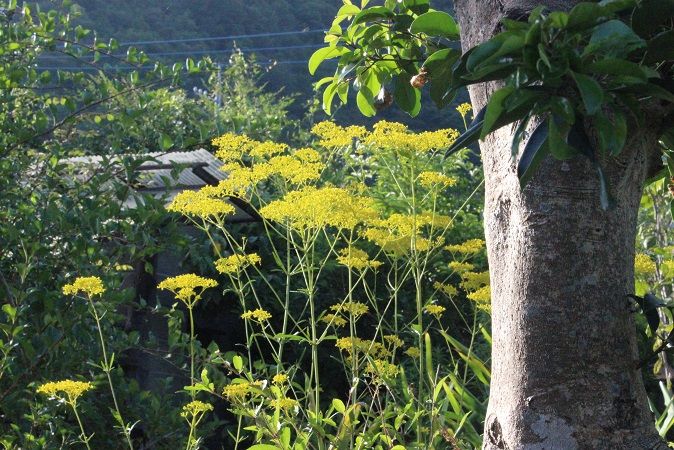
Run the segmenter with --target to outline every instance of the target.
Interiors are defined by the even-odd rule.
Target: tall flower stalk
[[[105,339],[103,335],[101,317],[96,307],[94,300],[96,296],[102,296],[106,289],[105,288],[102,281],[99,277],[92,276],[90,277],[78,277],[72,284],[68,284],[63,287],[63,293],[66,295],[75,295],[79,293],[84,293],[89,305],[89,309],[96,323],[103,360],[99,366],[106,376],[108,384],[113,401],[116,421],[120,424],[126,443],[130,450],[134,448],[131,436],[131,427],[128,426],[121,413],[111,374],[114,367],[114,352],[109,357]]]

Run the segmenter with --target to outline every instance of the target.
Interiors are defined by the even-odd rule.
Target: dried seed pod
[[[378,110],[382,110],[392,105],[393,101],[393,97],[390,91],[389,91],[384,87],[382,87],[374,101],[374,107]]]
[[[426,68],[422,67],[417,75],[413,76],[410,81],[410,83],[414,88],[419,89],[423,88],[427,82],[428,80],[428,73]]]

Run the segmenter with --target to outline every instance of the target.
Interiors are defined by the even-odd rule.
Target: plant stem
[[[104,336],[103,337],[101,322],[93,301],[92,297],[88,295],[88,298],[97,326],[102,352],[104,363],[103,370],[106,374],[112,397],[116,413],[121,423],[123,433],[127,442],[128,447],[133,450],[133,444],[131,440],[130,432],[127,430],[126,423],[123,418],[120,411],[110,372],[112,369],[108,359]]]
[[[76,403],[72,402],[74,403],[70,403],[70,407],[71,406],[73,410],[81,431],[81,437],[82,441],[86,446],[88,450],[92,450],[89,444],[89,438],[87,438],[81,419],[77,411]]]
[[[193,386],[195,377],[194,375],[195,355],[194,347],[195,333],[194,321],[193,316],[192,305],[188,305],[188,310],[190,325],[190,386]],[[191,389],[191,397],[194,402],[196,395],[196,391]]]

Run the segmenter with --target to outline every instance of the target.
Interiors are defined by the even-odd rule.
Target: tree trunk
[[[657,143],[655,129],[634,130],[621,157],[603,161],[617,207],[609,211],[601,211],[596,172],[586,158],[579,157],[569,161],[545,160],[525,190],[521,191],[510,152],[511,130],[510,125],[489,136],[481,145],[486,183],[485,228],[491,277],[493,344],[491,391],[484,432],[484,449],[634,450],[666,448],[656,432],[639,369],[635,328],[625,295],[633,292],[634,249],[637,215],[642,189]],[[461,27],[464,50],[477,45],[499,30],[501,17],[522,18],[538,3],[545,3],[552,8],[569,8],[574,2],[513,0],[456,0],[456,9]],[[475,110],[482,108],[497,84],[475,85],[469,91]]]

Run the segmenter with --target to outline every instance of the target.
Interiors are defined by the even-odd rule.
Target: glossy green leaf
[[[174,144],[173,140],[172,139],[168,134],[164,134],[162,133],[160,137],[159,144],[160,147],[162,151],[165,151],[171,148]]]
[[[386,19],[391,18],[395,15],[393,11],[386,7],[382,6],[377,6],[369,8],[363,10],[353,18],[353,25],[372,21],[379,19]]]
[[[547,144],[548,130],[547,121],[543,120],[536,128],[531,135],[519,159],[517,166],[517,172],[521,187],[524,188],[532,178],[535,172],[544,158],[549,152],[549,148]]]
[[[322,108],[327,115],[331,115],[332,105],[333,101],[338,89],[339,85],[340,84],[336,81],[331,82],[326,88],[323,93],[322,100]]]
[[[597,81],[588,76],[574,72],[571,73],[577,85],[587,113],[589,115],[595,114],[601,107],[603,100],[603,90]]]
[[[579,153],[575,149],[567,144],[566,139],[566,134],[560,126],[560,122],[563,123],[559,118],[557,121],[553,115],[548,118],[548,144],[550,152],[557,160],[564,160],[571,159]]]
[[[337,58],[335,57],[341,56],[349,52],[349,50],[343,47],[336,46],[334,47],[324,47],[317,50],[313,53],[309,59],[308,66],[309,71],[311,75],[314,75],[317,69],[321,63],[328,59]]]
[[[413,117],[419,114],[421,107],[421,95],[420,91],[411,86],[410,81],[411,77],[406,74],[400,74],[396,80],[394,90],[394,100],[398,106]]]
[[[511,86],[506,86],[494,92],[491,96],[487,105],[483,126],[480,135],[480,139],[482,139],[494,129],[494,126],[499,118],[505,111],[505,101],[515,90],[515,88]]]
[[[444,12],[438,11],[430,11],[417,17],[412,23],[410,28],[410,32],[415,33],[424,33],[433,36],[445,37],[451,39],[458,39],[459,35],[459,28],[453,17]]]
[[[646,81],[648,77],[646,70],[640,65],[624,59],[616,58],[604,58],[592,63],[587,66],[587,72],[602,75],[606,75],[630,77],[636,78],[643,81]]]

